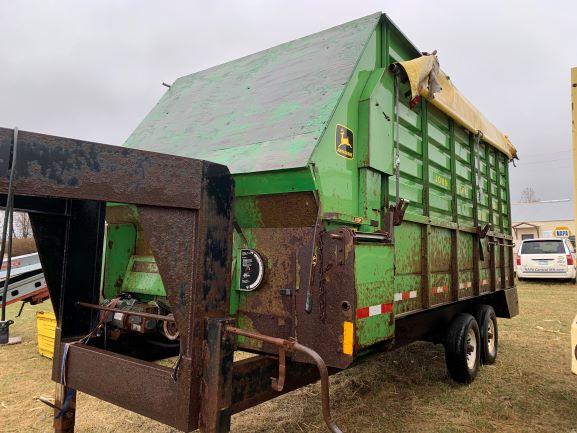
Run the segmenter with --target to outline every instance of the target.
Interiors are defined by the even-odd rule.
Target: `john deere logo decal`
[[[340,155],[346,158],[351,159],[353,158],[354,154],[353,132],[349,129],[343,125],[337,124],[336,129],[336,135],[335,139],[336,147],[336,152]]]

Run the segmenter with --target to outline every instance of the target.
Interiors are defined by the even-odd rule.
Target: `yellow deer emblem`
[[[351,159],[353,158],[354,147],[353,146],[353,132],[349,129],[341,125],[337,125],[336,138],[336,152],[340,155],[346,158]]]

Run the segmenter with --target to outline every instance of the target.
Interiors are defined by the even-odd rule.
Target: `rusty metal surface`
[[[178,368],[174,371],[146,361],[138,338],[106,344],[106,340],[96,336],[90,340],[92,347],[74,344],[69,351],[65,377],[74,388],[186,431],[197,428],[202,401],[200,395],[206,318],[212,316],[225,317],[229,310],[229,296],[232,224],[233,181],[225,166],[146,152],[29,133],[22,133],[15,200],[26,205],[23,210],[31,211],[31,220],[58,321],[53,372],[53,379],[59,381],[64,344],[76,341],[89,334],[93,336],[100,325],[97,311],[89,312],[77,303],[98,304],[106,202],[136,203],[136,213],[126,216],[126,207],[119,213],[111,212],[111,218],[136,218],[143,229],[146,246],[154,255],[167,292],[167,297],[181,336]],[[6,130],[0,130],[0,194],[6,192],[6,153],[10,151],[11,142],[2,139]],[[166,348],[164,357],[172,356],[173,348]],[[40,194],[40,203],[31,199]],[[57,212],[62,201],[66,205]]]
[[[14,189],[15,195],[69,198],[87,200],[109,201],[189,208],[198,208],[200,203],[200,185],[196,182],[185,181],[183,174],[190,179],[200,179],[205,162],[151,152],[137,151],[121,147],[21,131],[18,140],[18,157]],[[12,145],[13,133],[11,129],[0,128],[0,191],[5,192],[7,188],[9,157]]]
[[[352,363],[353,358],[342,353],[342,330],[344,320],[354,321],[356,299],[354,277],[354,237],[352,231],[345,229],[329,233],[323,231],[315,238],[315,227],[291,227],[287,228],[254,228],[249,231],[256,248],[266,260],[265,278],[258,290],[241,294],[238,309],[238,324],[244,329],[285,339],[293,337],[303,344],[314,348],[330,367],[344,368]],[[239,338],[239,348],[262,353],[277,354],[277,348],[266,341],[256,342]],[[298,353],[293,353],[293,361],[306,362],[311,360]],[[309,290],[311,294],[312,306],[308,313],[306,307]]]
[[[279,194],[275,194],[259,196],[255,198],[255,207],[259,211],[262,227],[311,227],[315,225],[318,209],[313,192],[296,192],[298,193]]]
[[[104,229],[104,203],[89,201],[72,200],[67,205],[67,214],[59,216],[55,215],[30,213],[30,219],[42,266],[59,327],[62,332],[62,338],[77,338],[88,334],[96,322],[98,314],[82,311],[77,307],[76,302],[99,303],[100,276]]]
[[[206,337],[204,343],[205,349],[203,367],[201,397],[203,402],[199,421],[199,428],[202,433],[226,433],[230,432],[231,411],[230,413],[233,373],[234,343],[234,336],[226,330],[235,324],[232,319],[208,318],[206,322]]]
[[[296,318],[297,324],[295,336],[301,344],[314,348],[330,367],[345,368],[352,363],[353,357],[342,353],[342,333],[344,321],[354,321],[356,306],[356,298],[354,274],[354,237],[351,229],[341,229],[336,231],[322,232],[319,237],[316,250],[316,265],[313,270],[312,293],[313,304],[311,313],[305,312],[306,294],[305,290],[298,292],[295,300],[296,306]],[[293,360],[301,362],[311,362],[307,358],[297,353]]]
[[[233,363],[233,370],[232,401],[231,412],[237,413],[276,397],[315,382],[320,379],[319,372],[314,365],[307,363],[299,363],[293,362],[289,359],[286,360],[285,383],[282,391],[277,391],[272,388],[270,379],[278,374],[278,360],[268,356],[256,356]]]
[[[166,367],[113,353],[100,349],[79,344],[70,346],[66,370],[67,374],[67,382],[69,386],[96,397],[180,429],[184,430],[189,426],[177,420],[184,418],[178,414],[178,392],[179,384],[172,377],[172,370]],[[183,366],[181,365],[181,376]]]
[[[266,335],[246,331],[232,326],[228,326],[225,331],[253,339],[265,341],[275,346],[281,351],[293,351],[301,354],[316,365],[321,381],[321,394],[322,412],[325,423],[331,432],[336,433],[342,433],[331,417],[330,408],[329,381],[328,383],[329,373],[326,364],[320,355],[312,349],[297,342],[293,339],[289,340],[273,337]],[[277,387],[280,380],[275,381],[270,385],[273,389]],[[284,369],[284,355],[282,359]],[[282,391],[282,386],[280,390],[274,389],[278,391]]]
[[[274,335],[280,338],[287,338],[294,336],[295,316],[294,300],[295,294],[305,292],[308,284],[312,251],[312,244],[314,228],[306,227],[299,228],[257,228],[250,230],[256,249],[265,259],[266,270],[264,279],[259,288],[252,292],[241,295],[238,312],[240,321],[247,325],[247,329],[269,335]],[[256,348],[269,353],[276,353],[276,349],[265,343]],[[281,295],[281,289],[288,289],[288,295]],[[255,348],[254,344],[249,343],[251,348]]]

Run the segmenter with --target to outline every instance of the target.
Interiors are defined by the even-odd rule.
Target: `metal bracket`
[[[479,226],[477,227],[477,231],[480,239],[482,239],[486,237],[492,226],[491,224],[487,224],[482,228]]]
[[[386,237],[385,241],[390,243],[394,242],[394,227],[402,224],[406,210],[410,203],[411,202],[400,197],[395,204],[390,204],[383,217],[382,232]]]
[[[409,201],[402,198],[399,198],[396,204],[389,207],[389,208],[393,213],[393,226],[399,226],[403,222],[405,213],[407,208],[410,203]]]
[[[477,228],[478,239],[479,247],[480,260],[483,261],[485,260],[484,251],[482,247],[482,245],[481,240],[486,237],[492,226],[491,224],[486,224],[482,229],[479,225]]]
[[[278,392],[282,392],[284,388],[284,385],[286,377],[286,351],[290,352],[294,351],[294,346],[297,341],[291,338],[283,342],[283,346],[279,346],[278,351],[279,355],[278,374],[278,378],[271,378],[271,385],[274,390]]]

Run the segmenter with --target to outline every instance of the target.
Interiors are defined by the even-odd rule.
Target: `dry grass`
[[[513,320],[500,320],[501,353],[497,365],[484,367],[475,383],[469,386],[456,385],[447,379],[442,348],[418,343],[392,353],[386,353],[332,378],[332,407],[339,425],[346,433],[409,432],[577,432],[577,377],[570,373],[569,341],[571,320],[577,311],[577,287],[570,285],[550,285],[539,283],[520,284],[521,315]],[[34,312],[48,306],[44,305],[25,309],[24,315],[13,328],[13,333],[24,336],[24,344],[0,348],[0,363],[2,370],[0,380],[0,432],[48,432],[51,426],[51,412],[32,398],[38,395],[51,395],[54,387],[50,381],[50,361],[39,356],[35,345]],[[281,433],[325,432],[319,407],[318,386],[313,385],[261,405],[234,417],[232,431],[238,433],[274,432]],[[78,402],[77,431],[85,433],[124,432],[175,432],[175,430],[80,393]],[[9,312],[15,315],[15,306]]]
[[[33,238],[13,238],[12,245],[12,257],[28,254],[38,251],[37,250],[35,242]]]

